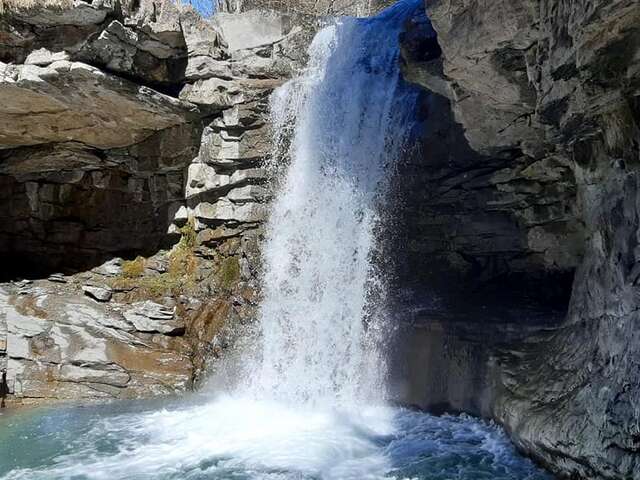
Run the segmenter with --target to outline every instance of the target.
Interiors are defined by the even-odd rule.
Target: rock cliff
[[[495,419],[505,426],[518,446],[560,475],[578,478],[640,479],[640,365],[638,212],[640,96],[640,9],[634,0],[515,0],[511,1],[435,0],[427,3],[427,15],[412,19],[403,38],[403,66],[406,79],[425,88],[417,114],[424,123],[418,139],[399,166],[387,225],[389,264],[394,266],[397,309],[403,320],[394,384],[398,399],[435,411],[464,411]],[[269,94],[305,64],[305,49],[321,16],[337,14],[370,15],[391,1],[220,1],[220,12],[211,21],[165,0],[42,1],[39,7],[7,9],[0,17],[0,282],[0,368],[7,368],[12,401],[124,398],[181,391],[198,382],[210,361],[223,354],[251,325],[259,296],[260,240],[272,183],[263,165],[271,150]]]
[[[407,236],[414,306],[409,314],[415,333],[409,340],[408,400],[433,409],[470,411],[497,419],[507,427],[518,446],[558,473],[571,478],[640,478],[640,419],[636,406],[640,400],[637,265],[639,125],[640,9],[634,1],[523,1],[500,2],[439,0],[426,3],[433,30],[425,19],[413,23],[405,38],[405,77],[433,92],[426,102],[427,130],[424,157],[404,165],[419,178],[410,182]],[[434,149],[432,139],[445,145]],[[467,308],[457,308],[463,297]]]
[[[263,161],[270,151],[268,95],[304,64],[305,46],[312,35],[313,20],[294,22],[289,14],[273,11],[220,14],[207,21],[192,9],[157,0],[124,2],[75,0],[64,3],[36,2],[30,7],[10,6],[0,18],[0,251],[3,263],[0,302],[0,365],[8,369],[9,390],[21,402],[60,399],[126,398],[185,390],[203,373],[208,359],[218,356],[254,315],[259,254],[257,247],[269,193]]]

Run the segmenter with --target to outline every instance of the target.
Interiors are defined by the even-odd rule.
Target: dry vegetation
[[[195,288],[197,267],[197,259],[193,251],[196,241],[194,226],[190,223],[181,229],[182,238],[169,254],[168,267],[166,272],[158,275],[146,276],[145,271],[146,261],[142,256],[130,261],[124,262],[122,268],[122,274],[113,281],[111,286],[116,289],[129,290],[134,289],[138,291],[138,295],[148,298],[156,298],[171,294],[177,296],[187,290]]]
[[[6,12],[24,10],[22,11],[38,8],[49,8],[62,9],[71,8],[73,5],[73,0],[0,0],[0,14]]]

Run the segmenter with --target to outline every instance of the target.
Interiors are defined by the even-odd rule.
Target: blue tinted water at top
[[[183,4],[192,5],[204,18],[209,17],[213,15],[215,11],[215,6],[214,4],[215,0],[183,0]]]

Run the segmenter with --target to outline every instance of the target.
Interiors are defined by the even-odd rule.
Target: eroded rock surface
[[[304,64],[306,47],[322,14],[368,14],[391,2],[222,1],[223,12],[211,21],[160,0],[75,0],[70,10],[34,9],[0,16],[0,250],[7,282],[0,289],[0,367],[8,367],[11,391],[16,399],[125,398],[185,390],[201,378],[210,361],[224,354],[252,325],[258,301],[259,246],[271,188],[264,161],[271,150],[269,95]],[[424,18],[411,21],[404,39],[405,77],[429,90],[418,112],[426,119],[420,142],[426,148],[409,152],[401,164],[388,229],[396,232],[398,297],[412,334],[406,343],[409,361],[396,383],[400,398],[439,411],[467,411],[495,418],[508,428],[519,447],[561,474],[593,478],[640,478],[637,286],[640,269],[637,259],[639,10],[635,1],[435,1],[426,6],[434,28]],[[40,280],[16,282],[26,275]]]
[[[414,228],[410,236],[416,256],[435,260],[423,272],[437,276],[444,271],[464,289],[486,292],[497,285],[498,297],[485,296],[475,305],[484,313],[499,310],[525,275],[527,297],[537,297],[539,306],[548,303],[547,291],[566,289],[565,314],[552,323],[528,317],[526,308],[504,325],[503,339],[486,342],[486,326],[453,310],[451,318],[436,322],[443,339],[454,347],[445,355],[469,388],[438,390],[439,408],[466,410],[498,419],[507,427],[517,445],[559,474],[584,478],[640,478],[637,405],[640,399],[636,280],[637,176],[640,113],[638,109],[640,14],[637,2],[569,2],[564,0],[496,2],[442,0],[427,2],[427,10],[437,35],[408,35],[405,54],[407,78],[438,94],[430,103],[440,109],[450,103],[449,138],[457,127],[469,149],[449,157],[436,149],[436,169],[423,168],[421,175],[435,190],[426,189],[420,209],[412,210],[424,228]],[[436,347],[427,342],[422,350],[414,341],[416,370]],[[435,307],[423,298],[428,313],[420,318],[432,326]],[[515,339],[506,335],[514,320],[523,335]],[[425,376],[425,385],[443,385],[437,375]],[[575,275],[571,289],[562,286],[561,278]],[[473,381],[480,395],[473,402]],[[547,286],[534,281],[535,277],[546,278]],[[477,349],[485,341],[487,349]]]
[[[83,63],[59,60],[45,66],[31,64],[20,66],[0,64],[0,97],[2,101],[0,113],[0,148],[6,148],[72,141],[100,149],[119,148],[142,142],[156,132],[186,123],[198,113],[196,107],[150,89],[105,73],[96,68]]]
[[[175,329],[162,328],[148,329],[142,318],[147,319],[147,323],[157,321],[153,312],[141,311],[128,305],[113,303],[109,304],[99,303],[77,293],[73,278],[63,287],[49,280],[4,286],[0,291],[0,323],[6,325],[6,362],[9,389],[16,399],[27,401],[126,398],[183,391],[191,386],[193,369],[189,354],[188,342],[184,338],[169,336]]]
[[[70,9],[37,8],[6,13],[0,20],[0,111],[0,255],[4,269],[3,304],[8,321],[0,322],[0,361],[9,365],[10,390],[17,399],[124,398],[184,390],[201,378],[211,360],[223,354],[254,318],[258,295],[259,243],[270,193],[263,164],[271,149],[269,95],[304,64],[306,47],[315,27],[314,16],[297,26],[284,11],[238,13],[205,20],[191,9],[158,0],[111,2],[74,2]],[[25,276],[44,280],[14,283]],[[36,312],[27,311],[25,304],[38,306]]]

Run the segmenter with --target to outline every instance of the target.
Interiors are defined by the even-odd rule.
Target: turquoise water
[[[518,454],[499,428],[465,416],[437,417],[406,409],[385,407],[364,407],[354,411],[315,407],[311,410],[235,397],[222,397],[212,402],[196,397],[189,400],[122,402],[85,407],[62,407],[3,413],[0,417],[0,479],[149,480],[259,479],[263,480],[364,479],[467,480],[546,480],[552,478]]]

